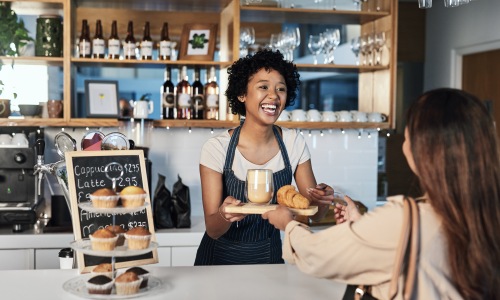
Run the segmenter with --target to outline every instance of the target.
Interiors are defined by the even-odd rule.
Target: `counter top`
[[[244,300],[249,299],[285,299],[290,300],[319,299],[341,299],[345,289],[345,284],[316,278],[303,274],[294,265],[237,265],[235,266],[165,267],[145,266],[144,268],[149,270],[151,275],[162,281],[162,286],[153,292],[137,298],[142,300],[177,299],[187,300],[192,299],[217,300],[232,299]],[[2,299],[35,299],[39,300],[74,299],[84,299],[69,293],[63,289],[63,284],[67,281],[79,276],[89,276],[86,274],[80,275],[77,270],[23,270],[19,271],[0,271],[0,281],[2,288]]]

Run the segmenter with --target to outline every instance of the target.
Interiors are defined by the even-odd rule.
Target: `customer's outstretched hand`
[[[357,220],[361,217],[361,213],[360,213],[356,204],[349,196],[345,195],[344,199],[347,204],[348,205],[344,205],[337,203],[335,205],[334,210],[336,222],[336,224],[340,224],[349,221],[353,222]]]

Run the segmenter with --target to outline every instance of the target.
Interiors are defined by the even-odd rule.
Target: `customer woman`
[[[423,94],[408,110],[403,152],[411,169],[417,176],[424,194],[418,204],[420,212],[420,249],[413,299],[500,299],[500,196],[500,170],[499,151],[494,123],[485,106],[475,97],[462,91],[451,89],[438,89]],[[285,230],[284,253],[286,260],[297,265],[301,270],[314,276],[343,281],[350,284],[372,284],[372,295],[383,300],[388,297],[388,287],[402,224],[402,196],[388,198],[388,204],[364,215],[360,216],[351,200],[346,196],[347,207],[337,206],[337,221],[346,223],[313,234],[304,226],[292,220],[291,213],[283,207],[263,216],[279,229]]]
[[[247,169],[273,169],[274,190],[291,183],[294,178],[300,192],[315,204],[320,206],[318,218],[326,212],[333,198],[333,189],[325,184],[317,185],[311,166],[310,154],[304,139],[297,131],[279,127],[274,125],[282,111],[294,101],[300,81],[298,72],[294,64],[285,60],[279,51],[264,50],[237,60],[229,69],[229,81],[226,95],[233,113],[245,117],[243,124],[210,139],[203,145],[200,162],[200,172],[206,231],[203,237],[196,256],[195,265],[250,264],[266,264],[283,263],[280,232],[258,215],[231,214],[224,212],[225,205],[245,203],[244,189]],[[276,194],[271,201],[276,204]]]

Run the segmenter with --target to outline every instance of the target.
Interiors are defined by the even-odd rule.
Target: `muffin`
[[[109,263],[102,263],[96,266],[91,270],[91,274],[95,276],[102,275],[106,276],[110,278],[114,278],[113,270],[112,269],[112,265]]]
[[[91,245],[93,250],[97,250],[106,251],[114,250],[118,237],[116,234],[109,230],[105,228],[104,229],[100,229],[96,231],[92,234],[90,235]]]
[[[128,248],[136,250],[140,249],[144,249],[148,248],[150,243],[151,237],[151,233],[144,227],[139,226],[129,230],[125,233],[125,237],[127,240],[128,244]]]
[[[86,287],[89,294],[103,294],[110,295],[113,287],[113,280],[110,278],[106,276],[102,275],[98,275],[91,278],[86,282]]]
[[[133,267],[128,269],[127,268],[126,272],[132,272],[136,274],[140,278],[142,278],[142,281],[140,286],[141,290],[142,288],[146,288],[148,284],[149,274],[150,273],[146,270],[140,267]]]
[[[132,272],[126,272],[124,273],[123,273],[115,279],[115,286],[116,294],[119,295],[129,295],[138,293],[142,280],[142,278],[138,277],[138,275]]]
[[[102,188],[95,191],[90,195],[90,199],[92,202],[93,207],[100,208],[112,208],[116,207],[119,199],[119,197],[112,189],[106,188]]]
[[[124,233],[126,232],[121,226],[117,225],[110,225],[106,227],[106,228],[116,234],[118,237],[116,244],[116,246],[120,246],[124,245],[125,237],[124,238]]]
[[[124,208],[125,207],[138,207],[144,205],[144,202],[147,195],[145,191],[141,187],[133,186],[127,186],[119,194],[121,202]]]

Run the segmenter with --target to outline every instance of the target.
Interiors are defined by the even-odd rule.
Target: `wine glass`
[[[242,27],[240,31],[240,57],[245,57],[248,53],[248,46],[252,45],[255,41],[255,32],[253,27]]]
[[[323,49],[324,45],[324,41],[323,34],[321,33],[317,35],[310,35],[309,38],[308,43],[308,47],[311,52],[314,56],[314,62],[315,66],[318,62],[317,60],[317,56]]]
[[[325,59],[325,64],[328,63],[334,64],[334,52],[337,47],[340,43],[340,31],[339,29],[335,29],[327,28],[323,34],[325,42],[325,50],[326,54]]]
[[[383,48],[384,46],[386,41],[385,32],[379,32],[375,34],[375,38],[374,45],[375,43],[376,56],[375,63],[376,65],[380,65],[381,63],[381,59]]]
[[[359,65],[359,61],[360,43],[360,37],[356,37],[351,39],[351,49],[354,54],[356,57],[356,65]]]
[[[257,205],[266,205],[270,203],[273,197],[274,193],[273,174],[272,170],[268,169],[247,169],[247,175],[245,183],[245,196],[248,202]]]

